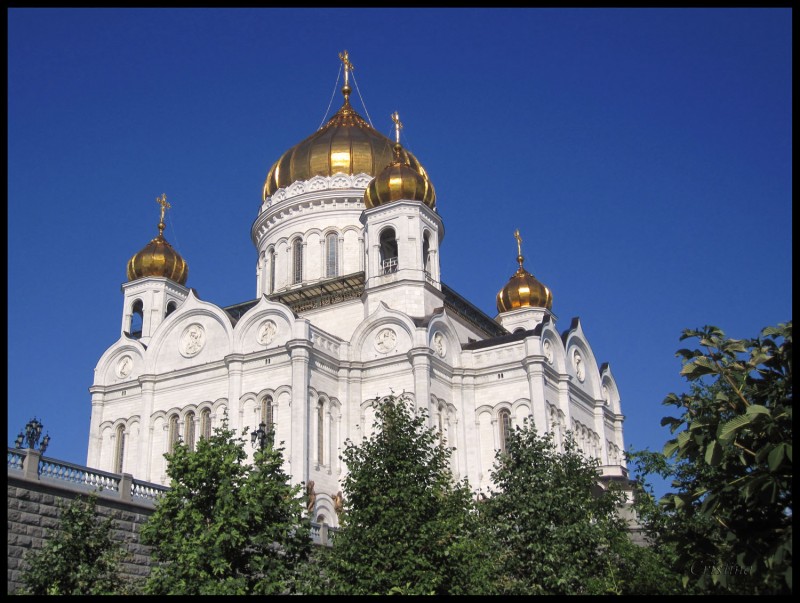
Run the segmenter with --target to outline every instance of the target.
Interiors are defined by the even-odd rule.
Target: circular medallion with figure
[[[573,361],[576,375],[579,381],[583,382],[585,378],[585,370],[584,365],[581,354],[578,350],[575,350],[573,354]]]
[[[204,329],[200,324],[194,323],[186,328],[182,334],[180,346],[180,353],[185,357],[192,357],[196,355],[201,351],[205,344],[205,333]]]
[[[386,353],[394,349],[396,342],[396,335],[395,331],[389,328],[385,328],[377,333],[375,340],[375,345],[377,350],[382,353]]]
[[[127,377],[131,372],[133,365],[133,359],[128,355],[126,355],[121,358],[117,364],[116,372],[118,377],[123,378]]]
[[[272,342],[277,332],[277,326],[275,322],[271,320],[265,320],[258,329],[257,339],[259,343],[266,346]]]
[[[441,332],[437,332],[433,338],[433,348],[436,353],[441,357],[445,356],[447,351],[445,338]]]

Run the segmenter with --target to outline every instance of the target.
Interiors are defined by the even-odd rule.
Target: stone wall
[[[41,458],[35,451],[20,451],[9,449],[8,489],[8,561],[7,592],[12,593],[22,586],[21,576],[26,566],[25,557],[31,550],[39,550],[47,540],[57,536],[62,509],[78,496],[97,492],[97,514],[104,518],[111,516],[113,520],[112,538],[123,544],[130,554],[122,566],[122,576],[143,581],[149,574],[150,547],[140,544],[139,534],[141,527],[154,510],[153,501],[145,499],[121,500],[130,497],[130,492],[149,484],[134,481],[127,475],[104,474],[77,466]],[[97,486],[98,476],[109,487]],[[57,476],[53,476],[53,466],[60,469]]]
[[[156,499],[167,487],[134,479],[130,474],[113,474],[78,465],[42,457],[38,451],[8,448],[8,579],[7,593],[13,593],[23,585],[21,579],[25,566],[25,555],[30,551],[40,549],[47,540],[57,536],[62,509],[78,496],[97,492],[97,513],[101,518],[113,517],[112,537],[126,548],[131,555],[121,566],[123,576],[141,582],[150,574],[150,548],[140,543],[140,529],[154,511]],[[310,537],[314,545],[331,546],[336,529],[312,522]]]

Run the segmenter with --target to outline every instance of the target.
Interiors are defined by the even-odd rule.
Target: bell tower
[[[153,333],[163,320],[185,300],[190,291],[184,286],[188,276],[188,266],[184,259],[172,247],[163,236],[165,211],[172,206],[165,200],[167,195],[163,194],[155,200],[161,206],[158,227],[158,236],[153,239],[141,250],[132,256],[127,265],[127,282],[122,285],[124,299],[121,332],[131,338],[138,339],[147,345]]]

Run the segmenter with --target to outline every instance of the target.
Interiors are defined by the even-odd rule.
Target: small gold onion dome
[[[375,176],[386,166],[393,161],[392,141],[369,125],[352,107],[349,102],[350,87],[346,85],[342,90],[345,97],[344,104],[332,118],[316,132],[288,150],[276,161],[269,171],[263,187],[262,201],[274,194],[278,189],[287,187],[296,181],[304,181],[318,175],[324,177],[339,173],[351,175],[364,173]],[[428,180],[425,170],[412,154],[404,150],[403,155],[411,167]]]
[[[531,274],[525,270],[523,266],[524,258],[521,254],[521,238],[517,230],[514,235],[517,239],[519,254],[517,258],[519,267],[514,275],[510,278],[508,282],[497,294],[497,311],[501,313],[524,307],[528,307],[552,309],[552,294],[548,287],[541,283]]]
[[[186,283],[188,276],[188,265],[179,253],[175,251],[163,236],[165,225],[163,221],[164,208],[168,206],[165,195],[156,200],[163,205],[161,219],[158,225],[159,235],[153,239],[141,250],[132,256],[127,265],[127,279],[131,281],[150,276],[165,277],[182,285]]]
[[[381,173],[371,180],[365,192],[364,199],[365,206],[368,209],[402,199],[420,201],[432,209],[435,207],[435,192],[432,184],[429,179],[425,177],[403,160],[403,150],[400,144],[396,143],[394,149],[396,158]]]

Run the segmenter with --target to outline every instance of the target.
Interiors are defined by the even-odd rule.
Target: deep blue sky
[[[165,236],[189,262],[189,282],[203,299],[225,306],[256,297],[256,252],[249,236],[267,171],[281,153],[316,130],[341,103],[338,53],[347,48],[355,68],[354,107],[382,133],[392,135],[390,114],[397,109],[403,122],[402,142],[419,158],[433,180],[446,233],[441,250],[442,280],[493,317],[496,294],[516,269],[514,229],[522,231],[525,267],[552,290],[559,331],[578,316],[599,362],[609,362],[622,393],[626,447],[660,449],[669,434],[658,423],[669,410],[660,403],[668,392],[686,390],[675,353],[682,329],[715,324],[734,337],[755,337],[762,327],[791,320],[791,13],[790,9],[12,9],[8,13],[8,305],[8,443],[35,414],[53,438],[47,455],[82,464],[86,461],[93,369],[102,352],[119,338],[126,261],[157,234],[157,196],[165,192],[171,204]]]

